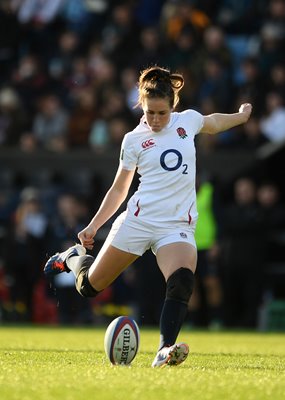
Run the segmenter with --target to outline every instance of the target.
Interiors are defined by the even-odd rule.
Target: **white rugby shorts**
[[[186,227],[181,227],[177,226],[164,228],[160,227],[155,227],[154,225],[146,223],[134,217],[128,217],[126,211],[117,217],[113,224],[111,229],[106,239],[104,246],[109,244],[123,251],[141,256],[150,248],[155,255],[158,249],[163,246],[169,244],[179,242],[189,243],[196,248],[196,244],[194,236],[196,223],[192,223]]]

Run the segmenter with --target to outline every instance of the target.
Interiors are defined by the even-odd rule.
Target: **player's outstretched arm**
[[[204,122],[203,126],[200,131],[202,133],[214,134],[225,131],[236,126],[243,124],[247,122],[251,114],[252,110],[252,105],[249,103],[243,103],[239,108],[239,112],[231,114],[214,113],[210,115],[204,116]]]

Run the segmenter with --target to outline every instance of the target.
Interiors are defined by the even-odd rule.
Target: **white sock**
[[[82,265],[81,258],[86,256],[79,256],[75,255],[70,257],[69,256],[66,260],[66,263],[68,267],[73,273],[75,276],[76,278]]]

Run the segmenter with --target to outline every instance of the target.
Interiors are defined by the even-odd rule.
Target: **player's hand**
[[[95,236],[97,231],[96,231],[92,225],[88,225],[88,226],[78,233],[78,238],[83,246],[88,249],[91,250],[93,249],[94,243],[94,236]]]
[[[252,105],[249,103],[245,103],[241,104],[241,105],[239,109],[239,113],[240,113],[244,114],[245,120],[245,122],[247,122],[251,114],[252,110]]]

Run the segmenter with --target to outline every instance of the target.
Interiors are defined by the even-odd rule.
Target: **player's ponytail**
[[[141,74],[139,80],[139,100],[138,104],[142,104],[145,98],[168,98],[170,103],[171,108],[175,108],[179,101],[179,97],[178,93],[184,85],[184,79],[182,75],[178,74],[173,74],[167,69],[157,66],[146,68]]]

